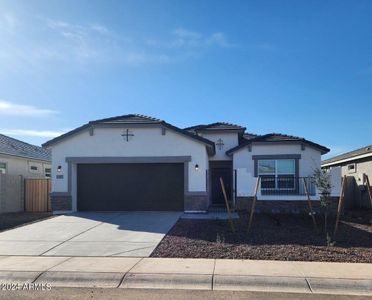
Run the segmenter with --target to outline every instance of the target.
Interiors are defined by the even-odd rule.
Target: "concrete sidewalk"
[[[355,295],[372,295],[372,264],[331,263],[266,261],[244,260],[155,258],[115,257],[79,257],[25,256],[0,256],[0,283],[22,283],[26,282],[43,283],[49,283],[55,287],[85,287],[173,289],[255,291],[311,293]]]

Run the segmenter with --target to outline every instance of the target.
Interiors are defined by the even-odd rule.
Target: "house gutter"
[[[365,158],[371,157],[372,155],[372,153],[368,153],[366,154],[360,155],[352,157],[339,160],[327,163],[322,163],[321,165],[322,167],[326,167],[336,165],[341,164],[345,162],[348,162]]]

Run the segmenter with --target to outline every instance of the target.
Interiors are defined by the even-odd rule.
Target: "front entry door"
[[[224,197],[221,186],[220,182],[220,178],[222,178],[224,183],[228,200],[231,200],[232,190],[232,171],[231,167],[213,167],[211,170],[211,177],[212,199],[212,204],[219,204],[224,205],[225,203]]]

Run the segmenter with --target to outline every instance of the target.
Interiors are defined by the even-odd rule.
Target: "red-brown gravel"
[[[150,256],[155,257],[211,258],[252,259],[269,260],[351,262],[361,262],[372,263],[372,212],[364,212],[345,215],[339,226],[335,245],[327,247],[323,229],[316,233],[313,228],[311,218],[303,215],[270,215],[256,214],[251,232],[247,235],[247,216],[243,215],[234,223],[237,229],[235,233],[231,232],[227,221],[213,220],[180,219],[170,231]],[[317,221],[319,227],[323,226],[322,220],[319,215]],[[331,218],[329,223],[332,230],[334,226],[334,218]]]

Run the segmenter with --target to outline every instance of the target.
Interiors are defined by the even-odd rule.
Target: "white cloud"
[[[213,33],[207,40],[207,43],[211,45],[216,45],[221,47],[226,48],[236,47],[238,45],[228,42],[225,34],[221,32],[215,32],[217,33]]]
[[[183,28],[177,28],[170,31],[167,39],[161,39],[156,36],[148,39],[134,38],[120,34],[100,23],[74,23],[37,16],[30,16],[22,19],[22,24],[18,21],[17,16],[10,15],[6,17],[0,14],[0,36],[3,36],[2,45],[0,49],[0,57],[1,73],[12,72],[20,72],[24,73],[33,70],[48,72],[53,67],[68,67],[75,68],[95,64],[121,64],[126,65],[165,64],[181,62],[199,57],[212,47],[227,48],[236,46],[229,42],[227,36],[221,32],[207,34]],[[2,34],[11,31],[1,27],[5,23],[7,28],[13,27],[12,34]],[[28,26],[29,22],[33,26]]]
[[[50,19],[45,19],[46,24],[50,29],[54,30],[64,36],[69,37],[81,37],[86,36],[93,33],[97,33],[101,35],[109,35],[113,34],[107,27],[101,24],[95,23],[97,24],[86,25],[74,24],[63,21]]]
[[[174,30],[173,31],[172,33],[180,38],[189,39],[200,39],[202,36],[202,34],[182,28],[178,28]]]
[[[128,64],[134,65],[149,64],[167,64],[175,62],[175,60],[170,57],[169,56],[164,54],[154,55],[142,52],[132,52],[130,53],[129,53],[123,57],[123,61]]]
[[[0,115],[4,115],[25,116],[36,117],[47,116],[52,115],[57,113],[57,111],[48,109],[43,109],[28,105],[26,105],[16,104],[8,101],[2,100],[0,100]]]
[[[49,138],[53,138],[59,136],[63,134],[68,131],[59,131],[39,130],[35,130],[17,129],[0,129],[0,133],[7,135],[16,136],[23,136],[36,137]]]
[[[4,14],[0,15],[0,28],[3,28],[10,31],[13,31],[20,23],[17,17],[14,15],[10,13],[2,13]]]
[[[92,29],[92,30],[97,32],[103,35],[110,35],[112,34],[110,30],[106,27],[104,25],[98,24],[94,24],[89,27]]]
[[[190,48],[200,48],[213,47],[230,48],[235,47],[238,45],[229,42],[226,36],[223,32],[216,32],[209,35],[204,35],[198,32],[192,31],[182,28],[178,28],[174,30],[173,29],[172,34],[175,38],[167,41],[163,41],[155,39],[156,38],[149,39],[145,42],[148,46],[152,46],[168,48],[181,48],[185,49]]]

